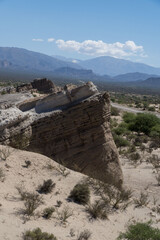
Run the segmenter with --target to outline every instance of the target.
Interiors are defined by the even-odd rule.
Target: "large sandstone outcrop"
[[[74,89],[66,90],[61,94],[70,99],[68,104],[60,104],[59,97],[57,94],[58,100],[57,102],[54,95],[36,102],[36,105],[40,104],[41,107],[44,102],[43,110],[35,112],[36,107],[30,111],[23,112],[15,114],[16,118],[12,119],[12,124],[6,123],[5,120],[0,125],[0,143],[7,144],[20,147],[25,145],[28,150],[44,154],[64,164],[68,167],[86,174],[90,176],[116,185],[120,187],[123,180],[122,173],[118,157],[118,153],[111,134],[109,121],[110,117],[110,108],[109,95],[106,93],[100,94],[92,83],[89,83],[84,86]],[[4,109],[0,112],[4,117]]]

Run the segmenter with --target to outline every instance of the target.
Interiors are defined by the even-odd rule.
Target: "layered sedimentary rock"
[[[57,94],[57,101],[53,100],[53,95],[36,102],[35,109],[31,111],[21,112],[22,117],[17,118],[20,114],[18,112],[16,118],[12,120],[12,124],[0,123],[0,143],[7,144],[14,146],[20,145],[23,143],[28,150],[38,152],[46,155],[72,169],[79,171],[97,179],[114,184],[118,186],[121,186],[123,178],[118,156],[117,150],[111,135],[109,123],[110,115],[110,106],[108,93],[100,94],[92,83],[89,83],[82,87],[65,90],[62,94],[65,98],[69,99],[69,102],[60,101]],[[43,111],[36,111],[36,105],[42,104],[43,101]]]

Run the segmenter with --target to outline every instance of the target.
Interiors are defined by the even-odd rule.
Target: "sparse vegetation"
[[[42,204],[42,200],[38,194],[33,194],[35,195],[31,195],[30,194],[30,198],[26,198],[24,203],[25,207],[24,211],[23,212],[24,215],[31,216],[33,215],[35,210]],[[31,197],[32,196],[32,199]]]
[[[86,240],[90,239],[91,235],[92,235],[90,231],[89,230],[85,230],[81,232],[80,232],[77,237],[77,240]]]
[[[39,194],[35,193],[32,193],[28,192],[21,187],[17,187],[17,189],[21,197],[22,198],[20,199],[24,201],[25,209],[22,211],[24,215],[30,216],[34,215],[34,212],[38,206],[40,206],[43,202],[42,198]]]
[[[2,181],[3,182],[5,178],[5,176],[4,172],[2,168],[0,168],[0,181]]]
[[[122,209],[123,210],[127,208],[127,207],[131,202],[130,200],[132,196],[132,191],[129,189],[119,189],[112,185],[96,180],[92,179],[88,179],[89,184],[90,184],[93,189],[95,194],[99,196],[101,200],[98,204],[99,207],[100,202],[103,207],[104,205],[108,212],[109,213],[118,209]]]
[[[70,172],[63,164],[63,162],[61,165],[60,163],[56,169],[62,176],[67,177],[70,173]]]
[[[139,198],[136,198],[134,201],[136,207],[142,207],[147,206],[149,202],[148,195],[149,194],[146,194],[142,192],[141,191]]]
[[[61,211],[57,211],[58,217],[60,221],[64,224],[66,223],[68,218],[73,215],[73,211],[67,206],[65,206]]]
[[[31,230],[26,231],[24,235],[23,236],[23,240],[57,240],[57,238],[52,234],[50,234],[46,232],[42,232],[40,228],[37,228],[31,231]]]
[[[90,204],[86,207],[86,211],[90,214],[90,218],[93,219],[93,218],[95,219],[99,219],[97,218],[104,220],[108,218],[107,215],[108,217],[108,213],[109,211],[107,207],[109,206],[103,201],[98,200],[96,201],[94,202],[96,203]]]

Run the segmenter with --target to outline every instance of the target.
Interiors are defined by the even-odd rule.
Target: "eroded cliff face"
[[[122,184],[123,178],[116,147],[114,143],[110,129],[109,119],[110,117],[110,109],[109,96],[107,93],[101,94],[96,91],[88,96],[85,95],[84,99],[80,98],[80,101],[73,102],[65,107],[39,114],[34,112],[33,109],[22,114],[22,117],[18,112],[16,117],[12,120],[12,124],[1,124],[0,129],[0,143],[8,144],[14,146],[19,145],[19,147],[24,144],[27,150],[38,152],[50,157],[62,163],[67,167],[103,181],[117,185],[119,188]]]

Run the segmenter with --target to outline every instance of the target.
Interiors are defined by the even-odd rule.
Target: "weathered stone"
[[[98,91],[96,87],[92,82],[89,82],[84,85],[79,87],[67,87],[67,85],[64,89],[66,90],[56,93],[58,94],[52,94],[44,98],[36,103],[35,109],[37,113],[39,113],[51,111],[55,110],[56,108],[61,106],[61,109],[75,102],[80,101],[97,93],[98,93]]]
[[[31,83],[27,83],[25,84],[21,84],[21,85],[16,87],[16,92],[27,92],[33,89],[33,88]]]
[[[23,84],[21,85],[16,87],[16,92],[20,92],[33,91],[39,91],[41,93],[54,93],[60,90],[60,88],[55,86],[55,85],[52,81],[47,79],[48,78],[44,78],[40,79],[36,79],[32,81],[34,82]]]
[[[26,113],[21,112],[22,118],[14,124],[1,124],[0,133],[0,143],[7,144],[20,147],[20,144],[25,145],[26,149],[44,154],[52,158],[57,161],[59,161],[69,168],[79,171],[85,174],[103,181],[114,184],[120,187],[122,183],[123,179],[117,151],[116,147],[114,143],[110,129],[110,107],[109,96],[107,93],[103,94],[96,92],[93,85],[93,92],[87,97],[86,91],[82,95],[82,87],[79,94],[78,88],[70,91],[70,95],[77,100],[68,104],[66,108],[53,111],[38,114],[33,111],[27,112],[26,119],[23,118]],[[52,94],[50,98],[54,98]]]
[[[56,87],[52,81],[45,78],[41,79],[36,79],[32,82],[31,83],[33,89],[37,89],[39,92],[46,93],[50,93],[57,92],[57,91]]]

